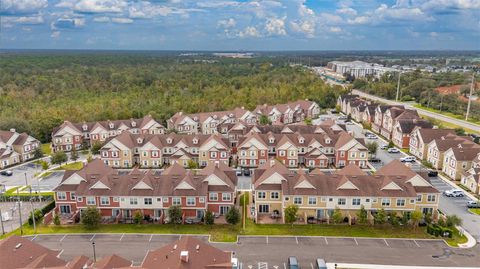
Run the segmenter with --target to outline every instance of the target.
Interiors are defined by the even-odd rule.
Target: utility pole
[[[465,120],[468,121],[468,118],[471,106],[471,101],[474,88],[475,79],[474,78],[474,72],[472,75],[471,87],[470,90],[470,94],[469,94],[467,110]]]
[[[33,223],[34,229],[34,233],[36,233],[36,229],[35,212],[34,205],[32,199],[33,199],[32,194],[32,188],[30,185],[29,190],[30,195],[29,199],[31,204],[31,215]],[[24,173],[25,177],[25,186],[28,187],[27,174],[26,172]]]
[[[21,203],[19,193],[19,188],[16,189],[17,195],[17,200],[18,204],[19,216],[20,227],[21,235],[23,235],[23,223],[22,218]]]
[[[0,222],[2,230],[2,235],[6,234],[5,233],[3,221],[3,217],[2,212],[0,207]]]
[[[400,82],[401,73],[399,70],[398,72],[398,78],[397,87],[396,96],[396,100],[397,102],[399,98]]]

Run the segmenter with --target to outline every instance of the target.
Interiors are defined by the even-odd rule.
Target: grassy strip
[[[480,215],[480,208],[472,208],[468,209],[468,211],[474,214]]]
[[[439,126],[439,128],[443,128],[452,129],[461,128],[465,130],[465,132],[472,134],[480,134],[479,132],[466,128],[447,122],[437,119],[422,115],[421,116],[421,117],[435,124],[435,122],[439,122],[441,126]]]
[[[426,107],[420,104],[415,104],[414,107],[429,111],[435,113],[442,114],[442,115],[461,120],[465,121],[465,116],[463,115],[454,114],[450,112],[445,111],[441,111],[437,109]],[[475,124],[480,124],[480,121],[472,119],[470,119],[466,122],[469,122]]]
[[[46,144],[41,144],[41,149],[44,155],[50,155],[52,154],[51,149],[51,144],[49,143],[44,143]]]
[[[79,170],[83,168],[83,162],[76,162],[72,163],[66,164],[52,170]]]
[[[453,230],[453,234],[452,238],[445,238],[445,240],[449,245],[453,247],[457,247],[461,244],[463,244],[467,242],[468,240],[466,236],[462,234],[461,236],[459,232],[455,227]]]

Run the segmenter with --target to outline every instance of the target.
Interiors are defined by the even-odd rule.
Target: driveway
[[[233,251],[239,259],[242,268],[257,268],[268,265],[262,268],[284,268],[288,256],[296,256],[300,262],[301,268],[312,268],[315,259],[320,257],[330,262],[378,264],[430,266],[478,266],[480,262],[480,246],[472,249],[454,249],[449,247],[441,240],[382,239],[362,238],[322,237],[278,237],[255,236],[251,237],[239,237],[238,243],[211,243],[216,247],[224,250]],[[92,242],[95,242],[98,259],[107,255],[116,254],[133,261],[133,265],[140,265],[147,252],[161,247],[180,238],[183,235],[135,234],[77,234],[60,235],[41,235],[28,237],[37,242],[49,248],[62,251],[60,258],[68,260],[79,255],[93,256]],[[208,243],[208,236],[194,236],[202,240]]]
[[[480,242],[480,216],[472,214],[466,209],[466,203],[472,199],[467,197],[459,198],[452,198],[441,195],[439,203],[439,209],[444,213],[448,215],[456,215],[463,219],[462,227],[465,229]],[[379,138],[374,140],[370,139],[366,139],[367,142],[374,141],[379,145],[377,152],[376,157],[381,160],[381,163],[372,163],[372,166],[377,169],[395,159],[399,159],[402,157],[406,156],[403,152],[392,154],[394,153],[389,153],[385,150],[381,150],[380,146],[388,144],[383,139]],[[445,182],[439,177],[430,177],[431,184],[438,190],[441,192],[452,188],[449,184]],[[348,125],[348,130],[354,132],[355,137],[359,137],[364,138],[363,128],[355,123],[354,125]],[[421,172],[427,171],[427,168],[418,163],[411,163],[410,166],[414,171]]]

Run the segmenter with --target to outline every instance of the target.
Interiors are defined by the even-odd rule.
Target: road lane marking
[[[356,238],[353,238],[357,246],[358,246],[358,243]]]
[[[311,269],[314,269],[314,267],[312,263],[310,263],[311,267]]]
[[[299,244],[298,239],[298,237],[295,237],[296,241],[297,246]]]
[[[270,243],[268,241],[268,236],[266,236],[266,244]]]
[[[152,233],[149,240],[149,242],[151,242],[153,235]]]
[[[414,240],[413,241],[417,247],[421,247],[420,246],[417,242],[418,241]]]
[[[61,243],[67,236],[67,234],[65,234],[60,240]]]
[[[120,242],[122,240],[125,234],[123,233],[119,240]]]
[[[326,237],[324,237],[326,245],[327,244],[328,246],[328,241]]]
[[[37,238],[37,235],[36,235],[30,240],[33,241]]]
[[[383,239],[383,240],[387,246],[389,246],[388,241],[387,243],[386,239]]]
[[[94,234],[90,240],[91,241],[95,238],[96,234]]]
[[[62,249],[57,256],[57,258],[60,258],[61,255],[64,251],[64,249]]]

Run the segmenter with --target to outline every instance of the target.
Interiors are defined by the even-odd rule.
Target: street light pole
[[[470,92],[470,94],[469,95],[467,108],[465,120],[468,121],[469,113],[470,112],[472,96],[474,88],[475,78],[474,80],[475,75],[473,72],[472,77],[471,85]]]
[[[94,263],[96,263],[96,252],[95,247],[95,243],[93,240],[92,245],[93,249],[93,253]]]
[[[33,223],[34,229],[34,233],[36,233],[36,227],[35,214],[34,205],[32,199],[32,189],[30,185],[29,191],[30,195],[29,199],[31,204],[31,216]],[[26,187],[28,187],[27,174],[26,172],[24,173],[25,177],[25,181]]]
[[[19,193],[19,188],[16,189],[17,195],[17,200],[18,204],[19,216],[20,227],[21,235],[23,235],[23,223],[22,218],[21,203]]]
[[[0,222],[2,230],[2,235],[6,234],[5,233],[3,221],[3,217],[2,212],[0,207]]]
[[[397,102],[399,98],[400,82],[401,73],[399,70],[398,72],[398,78],[397,87],[396,96],[396,100]]]

